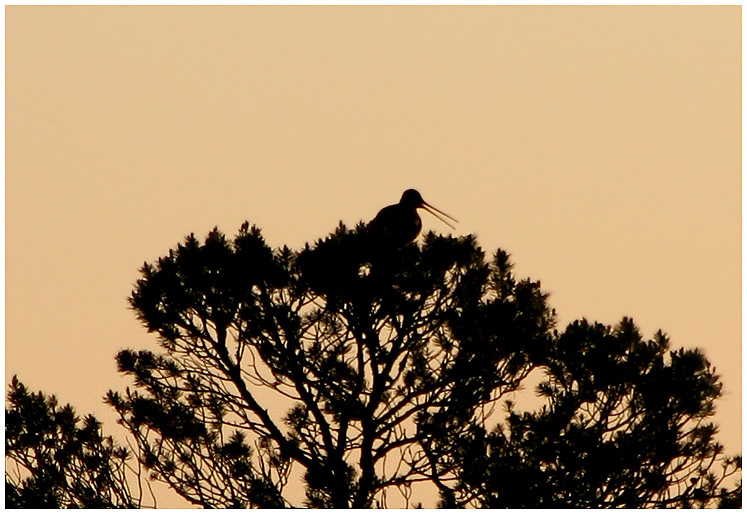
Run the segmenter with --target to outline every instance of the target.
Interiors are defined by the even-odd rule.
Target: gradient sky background
[[[559,329],[580,316],[611,325],[630,315],[648,338],[660,327],[670,335],[674,347],[701,347],[723,377],[725,397],[719,403],[720,438],[729,452],[741,452],[741,7],[116,7],[8,6],[6,16],[6,384],[15,373],[33,390],[41,389],[103,419],[111,431],[113,415],[100,399],[109,388],[121,389],[130,382],[117,375],[113,355],[122,348],[156,348],[155,339],[140,326],[126,302],[143,262],[157,260],[192,231],[201,238],[214,226],[233,236],[245,219],[260,226],[270,245],[299,247],[331,232],[340,220],[349,225],[372,218],[382,206],[397,202],[404,188],[418,188],[426,200],[460,220],[456,234],[475,233],[488,254],[500,246],[512,254],[518,276],[540,279],[558,313]],[[451,230],[426,214],[423,229]]]

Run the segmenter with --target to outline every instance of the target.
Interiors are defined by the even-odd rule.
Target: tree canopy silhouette
[[[133,508],[142,504],[142,494],[131,491],[126,475],[128,453],[126,449],[115,444],[111,437],[104,437],[101,432],[100,423],[90,415],[81,420],[70,405],[60,406],[55,397],[31,392],[13,376],[10,387],[5,417],[6,450],[6,508]]]
[[[629,318],[612,328],[580,319],[560,332],[539,282],[514,277],[508,253],[498,250],[489,260],[471,236],[456,238],[426,234],[422,246],[387,244],[360,225],[351,231],[341,224],[334,234],[300,250],[268,248],[258,228],[245,224],[232,240],[215,229],[201,243],[193,235],[155,263],[145,264],[129,303],[148,330],[156,333],[163,352],[124,350],[117,355],[119,370],[133,377],[134,388],[106,395],[137,446],[136,458],[158,479],[192,503],[206,507],[376,507],[417,505],[451,507],[587,507],[732,506],[741,504],[741,458],[725,456],[709,418],[722,389],[718,376],[699,350],[669,350],[669,339],[661,332],[646,341]],[[540,376],[535,403],[521,406],[514,394],[534,379]],[[15,495],[31,486],[10,480]],[[14,448],[6,441],[6,452],[15,459]],[[303,487],[303,499],[293,495]]]

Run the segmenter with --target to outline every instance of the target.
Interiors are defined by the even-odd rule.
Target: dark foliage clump
[[[55,397],[30,392],[14,377],[11,383],[5,415],[6,449],[6,508],[134,508],[140,504],[130,492],[125,475],[125,463],[128,458],[127,449],[115,445],[110,437],[102,436],[99,422],[90,415],[81,420],[70,405],[59,406]]]

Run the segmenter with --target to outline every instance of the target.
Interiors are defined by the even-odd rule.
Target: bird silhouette
[[[383,239],[399,246],[403,246],[415,240],[421,231],[422,221],[416,210],[421,208],[433,215],[453,229],[456,228],[438,214],[440,214],[456,222],[457,220],[424,201],[420,193],[413,189],[408,189],[403,194],[399,203],[387,206],[380,210],[376,217],[370,222],[368,227],[371,234],[378,238]]]

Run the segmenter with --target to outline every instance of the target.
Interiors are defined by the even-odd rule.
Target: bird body
[[[454,227],[435,213],[437,212],[455,221],[455,219],[425,202],[419,192],[413,189],[404,191],[399,203],[387,206],[380,210],[376,217],[369,223],[369,229],[374,235],[387,240],[399,246],[403,246],[415,240],[421,231],[422,225],[421,219],[417,212],[419,208],[424,209],[432,214],[448,225]]]
[[[422,227],[422,221],[415,209],[411,209],[404,207],[400,204],[393,204],[381,209],[370,225],[371,231],[391,240],[399,245],[404,245],[416,239],[420,232]]]

